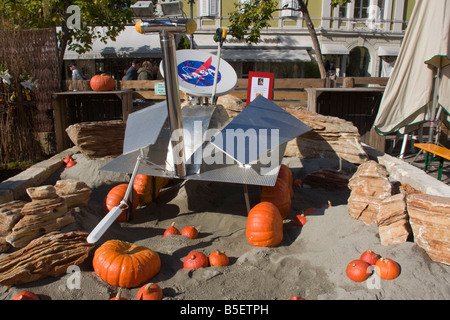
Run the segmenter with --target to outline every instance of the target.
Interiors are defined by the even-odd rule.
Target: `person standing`
[[[125,76],[125,80],[137,80],[138,78],[138,74],[137,69],[138,71],[141,66],[141,64],[139,60],[135,59],[132,62],[132,64],[128,70],[127,71]]]
[[[85,78],[80,72],[77,68],[77,67],[75,63],[71,63],[70,65],[69,63],[69,69],[71,70],[72,74],[72,80],[86,80]]]
[[[154,80],[153,69],[154,69],[152,63],[149,61],[145,61],[142,63],[142,67],[138,70],[138,80]]]

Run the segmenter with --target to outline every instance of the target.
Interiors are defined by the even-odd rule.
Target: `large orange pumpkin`
[[[124,241],[116,240],[109,240],[102,244],[95,252],[93,260],[93,266],[96,274],[110,285],[125,288],[134,288],[153,278],[160,270],[161,266],[161,261],[159,255],[147,247],[135,245]]]
[[[139,203],[142,205],[147,204],[151,202],[157,198],[161,189],[168,184],[169,180],[168,178],[158,177],[149,176],[149,175],[138,174],[135,178],[133,185],[134,188],[137,192],[139,196]]]
[[[107,195],[104,202],[103,208],[105,215],[112,209],[120,204],[123,199],[129,184],[121,184],[112,188]],[[132,192],[132,204],[129,200],[128,203],[129,207],[131,207],[133,211],[136,209],[139,204],[139,195],[133,187]],[[130,210],[128,209],[122,212],[116,220],[121,222],[129,220],[130,216]]]
[[[293,175],[290,169],[290,168],[283,164],[281,164],[279,172],[278,177],[279,178],[287,182],[289,189],[290,197],[293,198],[294,196],[293,183],[294,183],[293,179]]]
[[[283,236],[283,222],[279,211],[275,205],[269,202],[261,202],[251,209],[248,215],[246,227],[246,236],[251,245],[259,247],[274,247],[281,243]]]
[[[91,89],[98,92],[107,91],[111,91],[115,89],[115,80],[108,75],[104,74],[100,74],[102,75],[96,75],[91,78],[90,83]]]
[[[291,198],[288,185],[286,181],[278,177],[275,186],[263,186],[261,189],[261,202],[270,202],[274,204],[278,209],[281,215],[282,219],[287,218],[290,212],[291,206]]]

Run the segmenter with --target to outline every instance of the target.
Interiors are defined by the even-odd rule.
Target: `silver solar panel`
[[[217,106],[187,106],[181,109],[183,130],[184,161],[187,175],[180,178],[196,180],[237,183],[248,185],[273,186],[276,181],[287,142],[312,129],[288,113],[271,101],[263,97],[258,97],[250,104],[222,130],[211,127],[211,119]],[[124,143],[124,153],[100,169],[102,170],[128,173],[132,173],[139,155],[145,159],[139,167],[138,173],[149,175],[175,178],[173,165],[174,161],[171,140],[173,138],[168,124],[166,104],[162,102],[133,113],[128,117]],[[230,143],[232,137],[236,143]],[[220,140],[225,142],[222,146]]]

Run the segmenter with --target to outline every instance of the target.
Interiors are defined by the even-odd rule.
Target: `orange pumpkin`
[[[197,269],[209,266],[209,262],[208,257],[204,254],[200,252],[196,251],[191,251],[185,258],[183,262],[183,268],[186,269]]]
[[[196,239],[198,237],[199,233],[197,229],[193,226],[187,226],[182,229],[181,234],[182,235],[192,239]]]
[[[228,266],[229,264],[229,260],[228,256],[224,253],[218,250],[211,253],[208,258],[209,260],[209,264],[212,266]]]
[[[22,291],[18,293],[13,297],[13,300],[40,300],[39,296],[36,294],[32,292],[28,291]]]
[[[270,202],[274,204],[278,209],[281,215],[282,219],[287,218],[290,212],[291,206],[291,198],[288,185],[286,181],[278,177],[274,186],[263,186],[261,189],[261,202]]]
[[[375,265],[375,270],[378,275],[383,279],[388,280],[392,280],[396,278],[400,275],[400,267],[397,262],[389,258],[381,258],[379,259],[378,259]]]
[[[168,184],[169,180],[168,178],[159,177],[155,177],[147,175],[142,174],[138,174],[135,178],[133,185],[134,189],[136,190],[139,195],[139,203],[142,205],[147,204],[151,202],[157,198],[161,189]]]
[[[175,227],[174,228],[175,222],[172,222],[171,226],[168,226],[170,227],[166,229],[163,235],[163,237],[165,237],[173,235],[181,235],[180,231]]]
[[[305,300],[305,298],[298,296],[292,296],[292,297],[287,300]]]
[[[123,199],[127,189],[129,185],[125,184],[121,184],[112,188],[107,195],[104,202],[103,208],[105,215],[112,209],[120,204]],[[137,193],[133,187],[132,194],[132,203],[128,201],[129,208],[131,207],[133,211],[136,209],[139,203],[139,197]],[[128,209],[122,212],[116,220],[121,222],[130,220],[130,210]]]
[[[278,177],[287,182],[289,191],[291,198],[295,197],[294,196],[293,183],[294,183],[293,179],[293,175],[290,169],[290,168],[283,164],[281,164]]]
[[[360,282],[364,281],[370,277],[371,273],[370,264],[365,261],[357,259],[352,261],[347,265],[346,272],[347,276],[352,280],[356,282]]]
[[[283,236],[283,222],[279,211],[273,203],[267,202],[261,202],[251,209],[248,215],[246,227],[246,236],[251,245],[259,247],[274,247],[281,243]]]
[[[369,249],[368,249],[360,256],[360,260],[361,260],[365,261],[371,265],[375,265],[376,263],[379,259],[380,258],[379,255]]]
[[[90,83],[91,89],[98,92],[107,91],[111,91],[115,89],[115,80],[108,75],[104,74],[100,74],[102,75],[96,75],[91,78]]]
[[[163,296],[163,294],[162,290],[160,286],[154,283],[148,283],[140,288],[137,293],[137,300],[161,300]]]
[[[125,288],[133,288],[138,286],[154,277],[160,271],[161,265],[161,261],[159,255],[147,247],[135,245],[124,241],[116,240],[109,240],[102,244],[95,252],[93,260],[93,266],[96,274],[110,285]]]
[[[108,299],[111,300],[129,300],[126,298],[121,296],[122,292],[122,288],[119,288],[119,289],[115,297]]]
[[[307,220],[304,214],[298,214],[300,215],[296,215],[293,220],[294,224],[296,224],[296,225],[301,227],[305,225],[307,221]]]

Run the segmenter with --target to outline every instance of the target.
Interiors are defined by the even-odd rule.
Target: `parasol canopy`
[[[450,25],[450,0],[435,0],[431,1],[417,0],[395,65],[385,90],[374,125],[379,135],[387,135],[398,131],[409,132],[417,128],[426,121],[434,121],[437,115],[447,118],[450,111],[450,43],[449,39]]]

